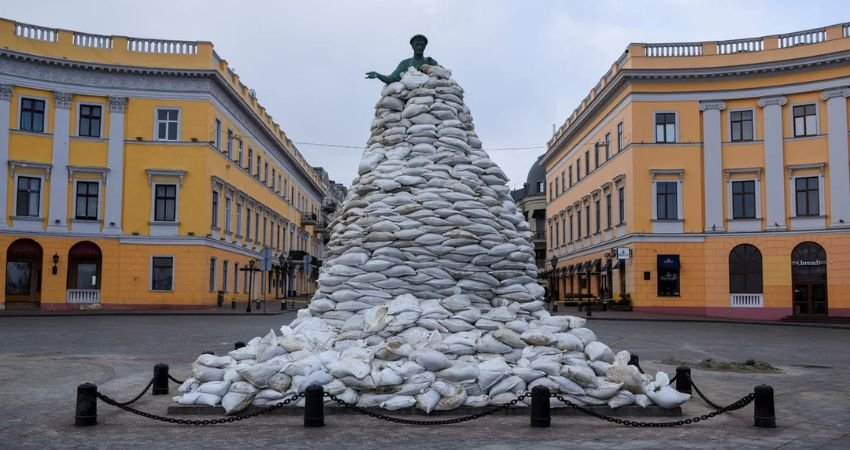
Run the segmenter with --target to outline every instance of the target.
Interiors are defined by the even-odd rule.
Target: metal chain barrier
[[[128,412],[147,418],[164,422],[185,425],[195,425],[199,426],[214,425],[234,422],[268,414],[301,398],[303,393],[296,393],[292,396],[267,408],[248,414],[226,417],[219,419],[197,420],[180,419],[168,417],[160,416],[138,410],[124,404],[117,402],[104,394],[98,392],[97,397],[101,400],[110,405],[115,406]]]
[[[701,397],[703,401],[711,407],[717,410],[719,410],[723,408],[723,407],[715,403],[706,397],[700,390],[693,382],[692,378],[690,377],[689,376],[690,380],[691,386],[696,393]]]
[[[152,378],[145,388],[140,392],[137,396],[130,400],[125,402],[119,402],[120,405],[125,406],[129,405],[134,403],[143,397],[146,392],[150,389],[153,384],[154,380],[154,378]]]
[[[183,385],[182,384],[186,381],[182,381],[175,378],[170,374],[169,373],[168,377],[171,381],[177,384]]]
[[[556,393],[552,393],[551,395],[572,408],[597,418],[616,424],[633,427],[672,427],[692,424],[700,422],[730,411],[734,411],[742,408],[753,402],[755,395],[751,393],[743,397],[739,400],[727,406],[704,415],[692,418],[669,422],[644,422],[632,421],[604,415],[595,412],[575,404]]]
[[[481,413],[460,417],[442,420],[423,421],[407,419],[383,415],[344,401],[340,399],[332,394],[325,392],[324,396],[336,401],[340,406],[351,409],[365,415],[378,419],[400,424],[428,426],[457,424],[481,418],[509,408],[515,405],[530,395],[529,392],[524,392],[515,399],[507,403],[481,412]]]

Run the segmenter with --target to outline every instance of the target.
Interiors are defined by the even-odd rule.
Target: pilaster
[[[824,91],[821,96],[827,102],[827,112],[829,171],[829,184],[831,201],[827,211],[831,227],[850,227],[850,177],[850,152],[848,152],[848,124],[847,99],[850,95],[850,86],[837,89]]]
[[[7,219],[10,205],[6,205],[8,180],[8,166],[7,162],[9,158],[9,126],[12,90],[13,85],[2,84],[0,87],[0,202],[4,205],[0,210],[0,230],[8,228]]]
[[[703,176],[704,184],[704,228],[706,232],[724,231],[722,185],[723,181],[722,170],[721,123],[720,112],[727,107],[723,101],[711,101],[709,102],[701,102],[699,108],[703,113],[703,164],[704,172]]]
[[[104,234],[117,235],[122,234],[123,183],[124,143],[124,117],[128,99],[124,97],[109,97],[109,104],[110,114],[108,136],[108,155],[107,164],[110,174],[106,181],[105,197]]]
[[[786,230],[785,192],[782,106],[787,103],[787,99],[783,96],[762,97],[758,103],[764,110],[764,158],[765,162],[766,222],[765,229],[770,230]]]
[[[72,93],[54,91],[53,139],[52,154],[53,174],[50,185],[47,230],[51,232],[68,232],[67,212],[68,208],[68,177],[70,126],[70,110],[72,99]]]

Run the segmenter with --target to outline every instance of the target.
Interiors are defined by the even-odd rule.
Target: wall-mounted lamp
[[[57,266],[59,261],[59,257],[58,253],[54,253],[53,257],[53,261],[52,274],[55,275],[58,273],[58,268]]]

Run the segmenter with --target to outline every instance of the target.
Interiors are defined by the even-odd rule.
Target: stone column
[[[786,230],[785,191],[783,138],[782,107],[788,102],[784,96],[762,97],[758,102],[764,111],[764,148],[765,170],[765,203],[767,208],[765,230]]]
[[[829,213],[831,227],[850,227],[850,181],[850,155],[848,151],[848,124],[847,97],[850,97],[850,87],[823,91],[822,98],[827,102],[829,175],[829,186],[831,199]]]
[[[727,106],[721,101],[700,102],[699,108],[703,113],[703,129],[704,205],[704,228],[706,232],[724,231],[722,185],[723,181],[722,170],[721,124],[720,113]]]
[[[108,151],[108,172],[105,185],[105,209],[103,233],[111,235],[122,235],[123,162],[124,158],[124,118],[127,101],[126,97],[109,97],[110,114],[109,118]]]
[[[3,200],[4,206],[0,210],[0,231],[8,227],[7,221],[9,205],[5,205],[5,201],[7,197],[8,173],[9,145],[9,133],[10,107],[13,86],[4,84],[0,86],[0,199]]]
[[[68,208],[68,177],[70,126],[70,109],[72,101],[72,94],[63,92],[54,91],[54,109],[51,182],[49,201],[49,207],[47,231],[63,233],[68,232],[67,212]]]

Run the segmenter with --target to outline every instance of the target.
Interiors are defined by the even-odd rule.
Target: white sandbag
[[[656,373],[655,380],[649,383],[645,386],[645,395],[655,404],[663,408],[675,408],[688,401],[692,396],[678,391],[669,385],[669,378],[666,373],[660,371]]]
[[[558,358],[554,356],[543,356],[537,358],[530,362],[529,368],[536,370],[542,371],[548,375],[559,375],[561,372],[561,364]]]
[[[224,381],[214,381],[201,384],[197,389],[200,393],[211,394],[220,397],[224,396],[227,392],[231,384],[230,382]]]
[[[330,374],[335,378],[340,378],[348,376],[352,376],[356,378],[361,379],[370,374],[371,368],[369,364],[361,360],[349,357],[346,357],[334,362],[332,362],[326,366]]]
[[[511,375],[500,381],[490,388],[488,395],[494,397],[505,392],[512,392],[516,393],[524,391],[526,387],[526,383],[518,376]]]
[[[506,377],[511,374],[511,368],[502,357],[498,357],[483,362],[478,365],[479,371],[478,383],[484,390],[488,390],[494,385]]]
[[[203,365],[197,364],[193,364],[192,368],[193,370],[193,377],[202,383],[213,381],[222,381],[224,377],[225,371],[224,369],[209,367]]]
[[[485,407],[491,404],[490,397],[487,395],[483,395],[471,396],[469,394],[464,402],[463,406],[476,408],[480,408]]]
[[[539,378],[546,376],[546,374],[542,371],[525,367],[512,367],[512,374],[519,377],[527,383],[529,383]]]
[[[560,392],[572,395],[586,395],[585,389],[581,387],[578,383],[566,377],[558,375],[553,376],[549,376],[548,378],[554,381],[558,384],[558,389]]]
[[[298,375],[293,377],[292,382],[292,388],[297,392],[304,392],[306,388],[312,385],[324,385],[334,381],[334,378],[326,372],[322,370],[317,370],[308,375],[304,376]]]
[[[380,394],[368,392],[360,393],[359,399],[357,405],[364,408],[377,407],[383,402],[391,400],[396,394]]]
[[[277,373],[280,372],[284,365],[280,360],[274,360],[268,362],[240,368],[236,370],[242,378],[259,388],[263,388],[268,387],[268,383],[271,377]]]
[[[652,402],[647,395],[643,394],[636,394],[634,403],[639,406],[643,408],[645,408],[652,405]]]
[[[620,407],[627,406],[634,404],[636,399],[634,394],[628,391],[623,390],[616,393],[616,395],[609,399],[607,403],[610,408],[615,409]]]
[[[607,378],[612,381],[623,384],[623,389],[627,390],[635,394],[644,394],[644,382],[643,377],[639,370],[636,366],[627,364],[630,359],[630,353],[626,351],[621,351],[615,357],[615,361],[606,372]]]
[[[596,385],[585,389],[586,395],[603,400],[611,399],[621,388],[623,384],[601,380],[597,380]]]
[[[441,353],[434,350],[424,349],[420,350],[417,350],[410,356],[415,362],[429,371],[438,371],[447,368],[451,365],[447,357]]]
[[[388,367],[381,370],[373,369],[372,373],[372,377],[376,386],[376,387],[400,385],[404,382],[404,378],[390,368]]]
[[[588,344],[597,340],[595,333],[591,330],[586,328],[573,328],[569,330],[569,333],[574,335],[579,338],[584,346],[588,345]]]
[[[416,400],[416,407],[424,412],[429,413],[434,410],[441,397],[441,395],[436,391],[430,388],[427,392],[415,396]]]
[[[493,338],[504,344],[513,348],[521,349],[526,347],[526,343],[521,339],[521,335],[514,331],[506,327],[497,330],[492,333]]]
[[[179,388],[178,386],[178,392],[183,393],[194,391],[200,386],[200,382],[194,378],[189,378],[183,382]]]
[[[477,351],[481,353],[493,353],[497,354],[508,353],[512,351],[513,347],[505,344],[496,339],[492,334],[486,334],[477,341],[476,346]]]
[[[228,355],[236,361],[239,361],[249,359],[256,359],[256,348],[254,347],[244,346],[229,352]]]
[[[579,337],[573,334],[569,333],[556,333],[553,335],[556,340],[553,345],[560,350],[569,351],[583,351],[584,345]]]
[[[468,296],[460,294],[447,297],[440,300],[440,304],[446,309],[452,312],[457,312],[465,310],[471,306],[471,301]]]
[[[560,375],[564,376],[571,379],[580,385],[586,388],[596,386],[597,379],[594,371],[588,367],[572,366],[565,365],[561,367]]]
[[[225,366],[234,362],[233,358],[226,356],[217,356],[209,354],[202,354],[196,359],[195,364],[199,364],[205,366],[215,368],[221,368]]]
[[[612,364],[602,361],[593,361],[588,364],[594,371],[598,376],[607,376],[607,372],[612,366]]]
[[[537,329],[532,329],[521,334],[520,337],[523,341],[530,345],[541,346],[549,346],[556,341],[552,333],[543,330]]]
[[[614,363],[614,354],[608,346],[598,341],[587,343],[584,348],[585,353],[591,361],[602,361],[610,363]]]
[[[417,400],[415,397],[411,396],[396,395],[389,400],[385,401],[380,404],[380,407],[392,411],[413,407],[417,404]]]
[[[268,387],[277,391],[282,392],[286,392],[290,388],[292,381],[292,377],[286,374],[282,373],[275,373],[268,381]]]
[[[221,406],[224,408],[227,415],[238,413],[248,407],[251,403],[258,390],[258,389],[248,382],[237,382],[232,384],[229,391],[221,400]]]
[[[523,320],[516,320],[506,323],[505,326],[506,328],[516,333],[521,334],[529,330],[529,325],[527,321]]]
[[[455,364],[450,367],[437,372],[437,377],[450,381],[460,383],[460,382],[473,381],[479,377],[479,370],[478,366],[471,363],[466,363],[464,364]]]

